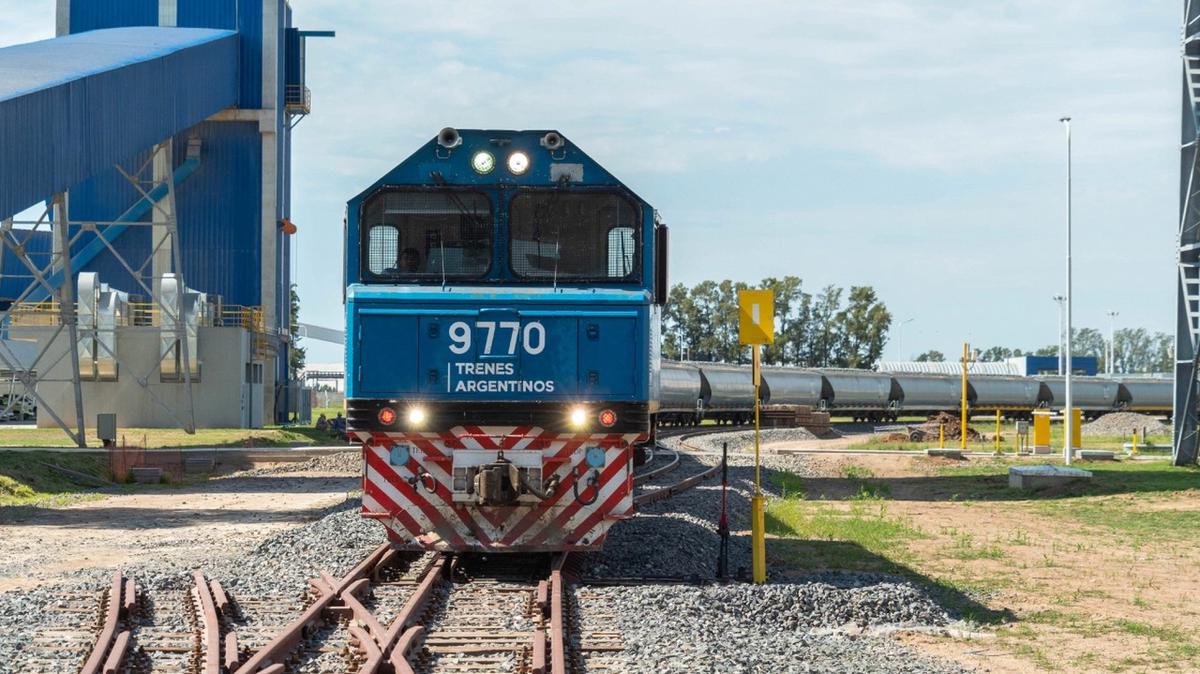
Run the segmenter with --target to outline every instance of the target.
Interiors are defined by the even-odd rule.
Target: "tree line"
[[[738,291],[753,288],[773,290],[775,298],[775,342],[763,348],[764,364],[818,367],[872,368],[882,355],[893,317],[871,286],[852,286],[847,290],[830,284],[813,293],[804,291],[800,277],[786,276],[782,278],[768,277],[756,286],[730,280],[701,282],[691,287],[680,284],[673,285],[663,316],[662,350],[665,358],[736,363],[744,363],[750,360],[750,348],[738,344]]]
[[[1114,331],[1114,345],[1113,372],[1119,374],[1162,372],[1172,372],[1174,368],[1174,337],[1164,332],[1150,332],[1143,328],[1124,328]],[[1072,350],[1075,356],[1090,356],[1098,358],[1098,368],[1100,372],[1107,372],[1107,338],[1100,330],[1084,327],[1072,329]],[[1059,346],[1055,344],[1032,350],[994,346],[981,351],[977,360],[983,362],[995,362],[1024,355],[1059,356]],[[917,361],[946,361],[945,355],[932,349],[918,356]]]

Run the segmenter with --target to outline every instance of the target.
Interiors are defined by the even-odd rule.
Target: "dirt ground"
[[[324,509],[340,502],[360,486],[359,476],[327,471],[303,471],[214,479],[185,486],[157,486],[146,491],[112,495],[55,507],[12,507],[0,512],[0,591],[30,587],[57,580],[63,573],[82,568],[110,568],[127,563],[152,560],[188,560],[223,551],[234,545],[252,545],[278,531],[317,518]]]
[[[1047,495],[1031,501],[998,494],[995,499],[955,493],[967,483],[972,462],[893,455],[874,456],[859,454],[810,455],[816,478],[804,480],[806,499],[822,501],[821,507],[848,508],[864,485],[878,493],[879,517],[900,522],[918,534],[884,553],[889,560],[939,584],[959,590],[988,609],[993,619],[978,627],[979,637],[969,639],[912,634],[901,638],[923,651],[990,672],[1200,671],[1200,641],[1193,630],[1200,617],[1200,577],[1193,571],[1200,566],[1200,532],[1193,528],[1200,505],[1200,488],[1161,492],[1151,489],[1101,495]]]

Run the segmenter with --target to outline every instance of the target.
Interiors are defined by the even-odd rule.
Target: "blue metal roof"
[[[238,102],[239,35],[226,30],[148,27],[127,27],[93,31],[0,49],[0,166],[0,217],[11,215],[73,185]]]

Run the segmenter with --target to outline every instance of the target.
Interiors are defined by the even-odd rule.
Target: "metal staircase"
[[[1185,8],[1182,48],[1183,81],[1181,125],[1181,162],[1180,217],[1177,241],[1178,249],[1178,279],[1174,413],[1175,425],[1173,456],[1176,465],[1195,464],[1197,459],[1200,424],[1196,412],[1200,394],[1197,384],[1197,372],[1200,368],[1200,163],[1200,79],[1200,0],[1185,0]]]

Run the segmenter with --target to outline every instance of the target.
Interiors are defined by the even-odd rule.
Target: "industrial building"
[[[294,28],[291,7],[283,0],[57,0],[57,38],[0,49],[0,260],[0,369],[25,386],[39,408],[38,425],[61,426],[78,439],[99,413],[115,413],[121,426],[252,427],[282,419],[300,408],[300,390],[288,368],[292,239],[298,229],[291,221],[291,140],[293,127],[311,108],[304,75],[306,39],[333,35]],[[44,215],[22,223],[13,216],[44,203]],[[27,355],[29,343],[37,344],[36,356]]]

